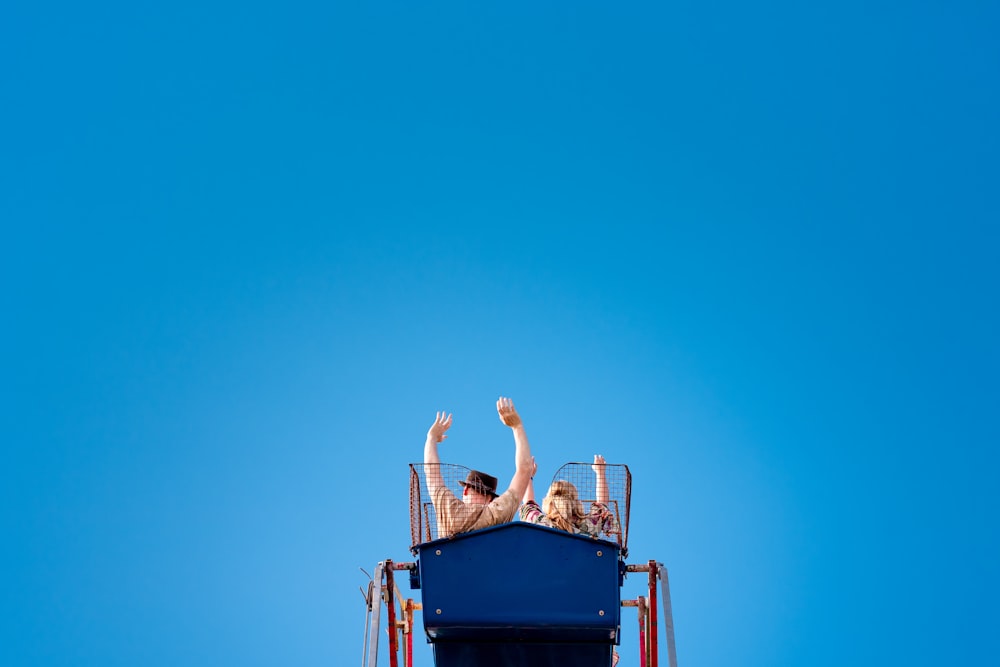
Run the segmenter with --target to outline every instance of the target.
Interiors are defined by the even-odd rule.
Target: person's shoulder
[[[513,488],[508,488],[506,491],[492,500],[489,505],[506,505],[512,502],[516,504],[519,499]]]
[[[531,518],[532,520],[536,520],[540,517],[544,516],[540,507],[535,500],[530,500],[525,502],[520,506],[519,513],[521,517],[527,518]]]
[[[450,489],[449,489],[444,484],[434,489],[431,493],[431,500],[436,504],[448,501],[456,501],[461,502]]]
[[[491,513],[498,517],[507,517],[503,520],[508,520],[513,517],[517,511],[520,500],[513,489],[507,489],[505,492],[491,501],[488,506]]]

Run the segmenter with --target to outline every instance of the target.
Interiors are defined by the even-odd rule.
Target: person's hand
[[[435,421],[428,430],[428,439],[433,439],[434,442],[439,443],[448,437],[445,433],[450,427],[452,423],[452,415],[444,412],[437,412]]]
[[[592,467],[593,471],[598,474],[604,474],[605,470],[605,460],[603,456],[599,454],[594,454],[594,461]]]
[[[511,399],[504,397],[500,397],[497,402],[497,409],[500,420],[509,427],[514,428],[522,425],[521,419],[517,412]]]
[[[532,457],[532,465],[531,478],[533,479],[537,473],[537,469],[538,467],[534,457]]]

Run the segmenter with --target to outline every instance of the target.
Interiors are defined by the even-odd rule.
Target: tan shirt
[[[446,487],[442,486],[437,488],[432,498],[437,513],[438,533],[439,538],[510,522],[517,512],[519,501],[511,488],[487,504],[467,504],[457,497]]]

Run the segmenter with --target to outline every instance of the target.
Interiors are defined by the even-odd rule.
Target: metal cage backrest
[[[438,518],[428,489],[426,477],[427,471],[432,465],[439,470],[445,487],[458,498],[462,497],[463,489],[459,482],[465,480],[470,472],[469,468],[460,465],[443,463],[437,464],[410,463],[410,511],[411,549],[420,544],[449,536],[438,527]],[[608,507],[615,517],[614,527],[601,538],[617,542],[623,551],[627,551],[631,485],[631,473],[625,464],[603,464],[608,494]],[[566,463],[556,473],[552,480],[566,480],[575,485],[585,512],[589,511],[591,503],[597,501],[597,475],[591,463]],[[540,504],[548,489],[535,488]]]
[[[427,472],[432,466],[440,472],[444,486],[458,498],[462,498],[463,488],[459,482],[466,480],[471,470],[465,466],[444,463],[434,464],[412,463],[410,467],[410,509],[411,549],[419,544],[446,537],[446,532],[439,529],[437,515],[427,486]]]
[[[630,512],[631,474],[626,464],[599,464],[606,480],[608,499],[607,504],[615,519],[614,526],[603,534],[602,538],[617,542],[623,551],[627,551],[629,518]],[[598,501],[597,490],[598,476],[595,463],[568,463],[559,468],[553,478],[553,482],[560,480],[568,481],[574,485],[585,512],[590,511],[591,504]],[[536,487],[536,495],[540,505],[548,490]]]

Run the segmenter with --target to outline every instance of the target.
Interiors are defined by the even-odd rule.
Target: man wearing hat
[[[512,429],[515,443],[515,473],[507,490],[503,494],[497,495],[498,478],[479,471],[472,470],[464,481],[458,482],[463,488],[462,499],[458,498],[447,486],[442,478],[437,447],[447,437],[446,432],[452,424],[452,415],[438,411],[435,421],[428,431],[425,445],[424,458],[427,486],[437,514],[438,538],[500,524],[511,521],[516,514],[520,501],[531,478],[532,458],[523,423],[510,398],[500,397],[497,402],[497,409],[500,420]]]

